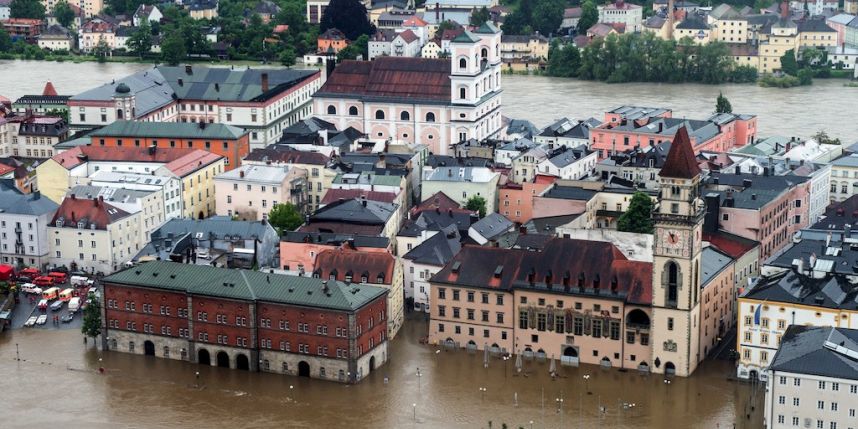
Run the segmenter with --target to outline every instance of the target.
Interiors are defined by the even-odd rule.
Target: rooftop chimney
[[[185,70],[186,74],[191,75],[193,74],[192,66],[188,64],[189,65],[185,65]]]
[[[439,2],[436,2],[435,5],[435,17],[436,23],[440,23],[440,6]]]
[[[261,88],[263,93],[268,91],[269,89],[269,77],[267,72],[263,72],[262,74],[261,72]]]

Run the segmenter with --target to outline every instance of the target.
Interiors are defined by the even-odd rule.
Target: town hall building
[[[492,23],[485,23],[473,32],[465,31],[450,42],[450,59],[379,57],[371,61],[345,61],[336,67],[320,90],[313,95],[314,114],[324,120],[333,123],[340,129],[352,127],[365,133],[369,138],[395,141],[408,144],[426,144],[434,154],[445,155],[450,153],[450,145],[470,139],[482,140],[496,135],[501,128],[501,63],[500,50],[501,32]]]

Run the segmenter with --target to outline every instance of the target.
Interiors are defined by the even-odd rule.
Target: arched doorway
[[[647,363],[645,362],[641,362],[638,366],[638,370],[642,372],[649,372],[649,367]]]
[[[236,368],[240,370],[250,370],[249,365],[249,361],[247,356],[243,354],[239,354],[236,358]]]
[[[230,361],[229,357],[227,353],[223,351],[219,351],[216,356],[216,362],[218,367],[230,368]]]
[[[579,365],[579,357],[578,350],[574,346],[568,345],[563,348],[563,351],[560,360],[562,364],[569,365]]]
[[[369,361],[369,372],[371,372],[375,370],[375,356],[372,356]]]
[[[301,377],[310,377],[310,368],[309,364],[305,361],[300,361],[298,365],[298,375]]]
[[[665,365],[665,374],[669,375],[673,375],[677,372],[676,371],[675,365],[671,362],[667,362]]]
[[[144,342],[144,354],[148,356],[155,356],[155,346],[153,342],[148,340]]]
[[[205,349],[200,349],[198,352],[198,357],[197,362],[202,365],[211,365],[211,360],[209,352]]]
[[[198,219],[201,220],[205,218],[205,216],[203,212],[201,210],[198,214]]]
[[[756,382],[758,379],[758,372],[755,370],[751,370],[749,373],[749,380],[753,382]]]
[[[600,364],[602,367],[609,368],[612,366],[610,359],[607,357],[603,357],[600,362]]]

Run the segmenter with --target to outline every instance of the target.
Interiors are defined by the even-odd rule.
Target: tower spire
[[[672,143],[666,160],[659,174],[661,177],[687,179],[692,179],[700,174],[701,170],[697,162],[688,132],[686,127],[682,126],[677,132]]]

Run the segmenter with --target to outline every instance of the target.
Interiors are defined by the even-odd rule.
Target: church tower
[[[701,175],[686,127],[678,130],[660,174],[660,201],[654,217],[655,225],[653,272],[653,321],[652,326],[653,372],[688,376],[696,369],[697,363],[705,357],[699,355],[699,326],[700,270],[704,208],[698,192]]]

